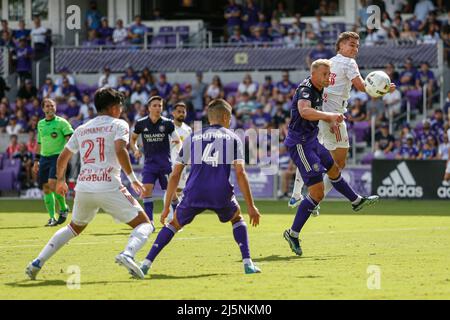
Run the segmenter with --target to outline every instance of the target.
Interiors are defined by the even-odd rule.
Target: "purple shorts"
[[[228,222],[233,218],[235,214],[240,208],[239,204],[234,196],[230,201],[228,205],[222,208],[218,209],[208,208],[192,207],[187,204],[185,200],[182,200],[176,209],[176,216],[178,221],[181,226],[184,226],[190,224],[196,216],[206,210],[210,210],[216,213],[220,221],[220,222],[224,223]]]
[[[316,140],[304,145],[300,144],[288,148],[291,158],[295,164],[297,166],[305,184],[308,187],[312,186],[323,181],[323,174],[333,167],[334,161],[329,151]]]
[[[150,184],[155,185],[158,180],[162,190],[166,190],[167,188],[169,176],[171,172],[172,171],[164,170],[157,170],[146,168],[144,165],[144,168],[142,172],[142,183],[145,184]]]

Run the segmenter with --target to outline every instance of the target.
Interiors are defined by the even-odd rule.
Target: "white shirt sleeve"
[[[75,154],[76,153],[78,153],[79,149],[79,145],[76,132],[71,137],[66,145],[66,148],[71,152]]]
[[[353,59],[351,59],[349,63],[346,67],[345,69],[345,73],[348,79],[352,81],[354,79],[359,76],[360,76],[359,68],[355,60]]]
[[[128,145],[129,141],[129,125],[123,120],[121,120],[117,122],[116,133],[114,139],[114,141],[120,140],[124,140]]]

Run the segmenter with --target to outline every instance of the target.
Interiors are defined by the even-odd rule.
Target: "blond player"
[[[331,67],[330,82],[330,86],[324,90],[323,98],[324,100],[323,111],[328,112],[343,114],[347,113],[347,102],[350,97],[350,92],[353,85],[359,91],[365,92],[364,80],[361,76],[358,66],[355,59],[358,54],[360,36],[354,32],[344,32],[340,34],[336,43],[336,49],[337,55],[330,59],[332,63]],[[349,139],[345,121],[339,124],[339,130],[332,132],[328,123],[321,121],[319,123],[320,139],[325,148],[330,151],[334,160],[341,171],[345,168],[349,147]],[[304,183],[297,169],[293,193],[288,205],[293,208],[297,207],[300,203],[302,199],[301,193]],[[324,176],[324,184],[325,188],[324,192],[325,196],[331,191],[332,185],[327,175]],[[313,217],[319,215],[318,207],[312,213]],[[391,92],[395,91],[395,85],[391,83]]]
[[[76,195],[73,210],[73,215],[71,224],[57,231],[38,256],[26,267],[26,273],[30,279],[34,280],[43,266],[55,253],[72,239],[79,235],[94,218],[100,208],[111,215],[117,221],[125,223],[134,228],[132,232],[125,250],[116,257],[116,262],[126,267],[133,276],[143,276],[141,271],[134,261],[135,254],[143,247],[154,228],[139,204],[122,184],[120,176],[121,169],[126,173],[134,190],[141,195],[144,186],[136,178],[131,165],[127,149],[127,145],[129,141],[129,127],[127,123],[119,118],[123,108],[123,97],[121,93],[109,88],[105,88],[97,91],[95,95],[95,105],[99,113],[98,117],[77,128],[58,159],[57,164],[57,182],[56,191],[63,196],[69,191],[65,179],[65,173],[69,160],[74,154],[79,152],[81,157],[81,167],[76,187]]]
[[[192,129],[184,122],[186,118],[187,114],[187,105],[183,102],[179,102],[174,105],[172,113],[175,129],[178,134],[180,138],[181,144],[192,134]],[[181,194],[186,185],[188,174],[185,170],[182,175],[175,194],[172,200],[171,210],[167,219],[170,221],[173,219],[173,213],[180,200]],[[175,161],[178,157],[179,148],[173,147],[171,153],[172,165],[174,167]]]

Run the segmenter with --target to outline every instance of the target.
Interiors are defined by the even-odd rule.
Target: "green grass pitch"
[[[263,216],[259,228],[249,228],[250,245],[253,259],[263,270],[262,274],[244,275],[239,251],[233,239],[231,225],[220,223],[214,214],[201,214],[162,251],[151,271],[151,276],[142,281],[132,280],[124,269],[114,264],[114,256],[124,248],[130,232],[127,226],[117,224],[107,215],[100,213],[83,234],[61,250],[47,263],[36,281],[27,281],[24,272],[25,266],[41,249],[56,230],[42,227],[48,218],[40,201],[10,201],[2,200],[0,206],[0,299],[257,299],[450,299],[450,205],[448,201],[437,202],[421,201],[383,201],[361,213],[353,214],[347,202],[324,202],[320,218],[310,218],[302,233],[304,257],[294,257],[282,235],[283,231],[291,225],[295,211],[287,208],[286,202],[256,201]],[[79,270],[80,287],[68,287],[66,283],[78,277],[67,272],[70,266]],[[153,234],[147,244],[137,257],[139,261],[145,257],[157,234]],[[158,202],[156,209],[158,219],[161,206]]]

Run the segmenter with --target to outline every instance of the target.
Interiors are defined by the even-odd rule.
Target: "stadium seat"
[[[4,169],[3,168],[4,153],[3,155],[3,153],[0,153],[0,170]]]
[[[68,108],[68,104],[64,103],[61,103],[57,105],[57,112],[63,112]]]
[[[368,121],[363,121],[359,122],[355,122],[353,125],[353,128],[352,128],[356,138],[356,142],[363,142],[365,141],[365,137],[370,126]]]
[[[167,37],[158,35],[152,39],[151,47],[154,48],[161,48],[165,47],[166,43],[166,38]]]
[[[371,152],[367,154],[362,158],[361,163],[364,164],[372,164],[372,162],[374,159],[374,154]]]
[[[174,28],[171,26],[161,26],[159,30],[158,36],[159,34],[159,36],[164,35],[172,35],[174,32]]]
[[[9,170],[13,172],[16,178],[19,175],[21,167],[21,162],[20,160],[12,159],[5,159],[3,162],[3,170]]]
[[[177,36],[175,35],[168,35],[170,36],[166,36],[166,47],[173,48],[175,48],[177,45]],[[181,37],[180,40],[181,42]]]
[[[14,190],[15,179],[12,171],[8,170],[0,170],[0,191],[10,191]]]
[[[346,30],[346,24],[343,22],[336,22],[338,23],[333,23],[331,24],[334,29],[335,30],[339,33],[345,32]]]
[[[224,86],[224,90],[225,96],[227,96],[231,94],[236,94],[238,90],[239,84],[239,82],[232,82],[230,83],[229,83]]]
[[[184,42],[188,41],[190,30],[189,26],[177,26],[175,29],[175,33],[178,33],[180,37],[180,39]]]

